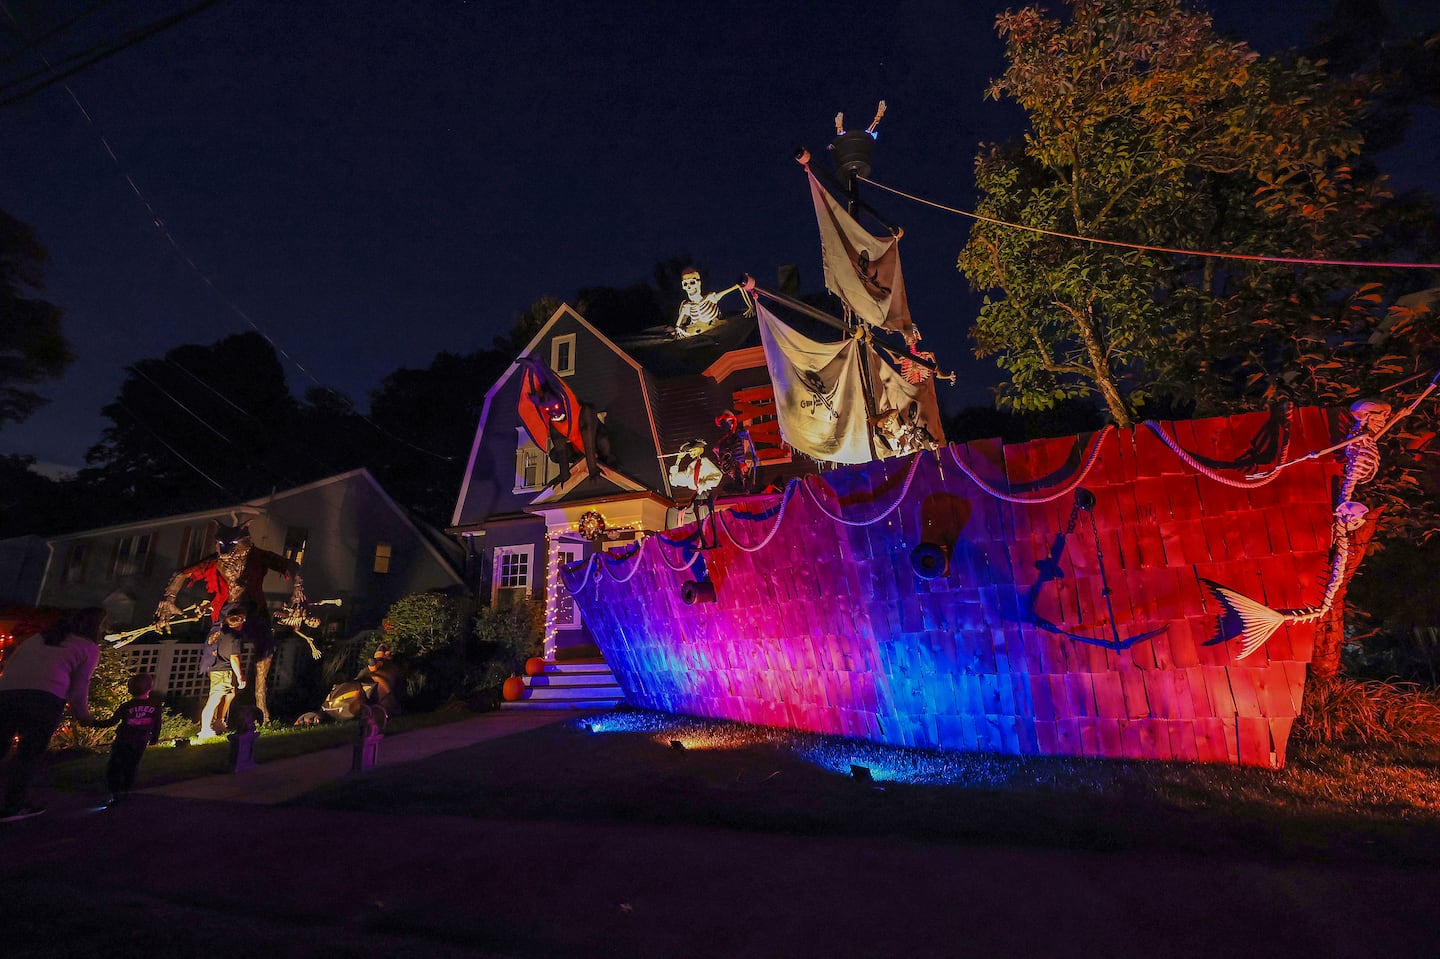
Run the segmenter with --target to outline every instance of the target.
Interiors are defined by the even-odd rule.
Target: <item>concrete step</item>
[[[588,675],[599,674],[610,675],[611,671],[607,664],[602,660],[585,661],[547,662],[542,675],[555,675],[559,674],[568,675],[576,674],[581,675]]]
[[[503,702],[501,708],[506,711],[519,710],[603,710],[613,708],[623,701],[622,697],[612,698],[545,700],[524,700]]]
[[[528,688],[554,688],[576,686],[610,686],[616,683],[613,674],[607,670],[592,672],[558,672],[524,677]]]
[[[590,698],[623,697],[623,692],[617,683],[612,681],[603,683],[593,683],[581,685],[549,686],[527,684],[522,699],[534,700],[583,699]]]
[[[526,687],[520,700],[503,702],[502,709],[608,709],[623,701],[624,695],[613,674],[603,660],[547,662],[544,671],[538,675],[521,677]]]

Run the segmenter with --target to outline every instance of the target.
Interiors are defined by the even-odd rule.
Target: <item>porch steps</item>
[[[608,665],[601,659],[546,663],[544,671],[539,675],[522,677],[525,687],[524,693],[519,700],[502,702],[502,710],[535,710],[550,709],[600,710],[612,708],[623,701],[624,695]]]

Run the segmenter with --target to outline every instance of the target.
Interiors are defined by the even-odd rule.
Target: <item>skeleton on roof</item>
[[[738,284],[719,292],[705,294],[701,292],[701,279],[699,271],[689,267],[681,275],[681,285],[687,298],[679,307],[676,322],[675,335],[682,338],[692,336],[709,331],[721,320],[721,313],[717,303],[729,293],[739,291],[744,299],[747,312],[751,307],[748,295]]]

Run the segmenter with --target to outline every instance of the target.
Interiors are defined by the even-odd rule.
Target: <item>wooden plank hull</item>
[[[630,704],[664,711],[861,738],[900,746],[1000,752],[1281,765],[1314,642],[1314,625],[1286,625],[1249,658],[1239,659],[1235,627],[1204,581],[1214,581],[1280,608],[1319,602],[1329,568],[1328,522],[1343,463],[1337,454],[1298,463],[1265,486],[1238,489],[1201,474],[1145,427],[1105,435],[1005,445],[992,441],[826,472],[777,495],[729,503],[712,524],[666,531],[629,550],[601,555],[565,574],[579,608]],[[1338,418],[1320,410],[1299,410],[1283,420],[1263,413],[1160,426],[1204,465],[1236,480],[1246,457],[1259,449],[1257,469],[1328,446],[1341,435]],[[949,559],[943,576],[917,575],[912,554],[921,543],[941,546]],[[684,585],[701,579],[714,585],[715,601],[686,604]],[[1090,510],[1076,510],[1075,481],[1095,497]]]

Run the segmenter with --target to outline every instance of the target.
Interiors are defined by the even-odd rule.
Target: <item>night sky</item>
[[[75,468],[104,425],[98,410],[118,392],[126,364],[185,343],[209,343],[256,325],[290,358],[286,370],[297,396],[318,382],[346,392],[363,408],[382,376],[400,366],[424,367],[439,350],[464,352],[485,346],[542,293],[573,300],[577,288],[645,281],[658,260],[689,254],[718,288],[748,272],[771,284],[780,264],[798,264],[806,290],[820,287],[818,241],[804,176],[790,158],[797,145],[823,154],[837,110],[861,128],[885,98],[874,178],[961,207],[973,201],[971,166],[979,144],[1018,132],[1018,111],[981,98],[986,82],[1004,68],[992,20],[1007,3],[664,4],[230,0],[67,80],[85,114],[60,84],[0,111],[0,207],[33,226],[51,253],[46,297],[65,309],[64,328],[79,358],[64,379],[44,389],[53,401],[27,422],[0,430],[0,449]],[[977,305],[954,266],[968,222],[871,191],[865,197],[906,230],[902,251],[914,319],[962,383],[940,393],[948,409],[988,402],[994,370],[971,359],[964,334]],[[1266,53],[1297,42],[1330,5],[1324,0],[1216,1],[1216,23]],[[189,6],[185,0],[119,3],[88,18],[51,55],[71,51]],[[2,0],[29,33],[92,6],[93,0]],[[0,36],[0,82],[39,66],[33,56],[9,60],[21,41],[7,28]],[[1421,130],[1405,151],[1428,161],[1440,152],[1440,138]],[[1399,159],[1396,174],[1416,183],[1425,164]]]

